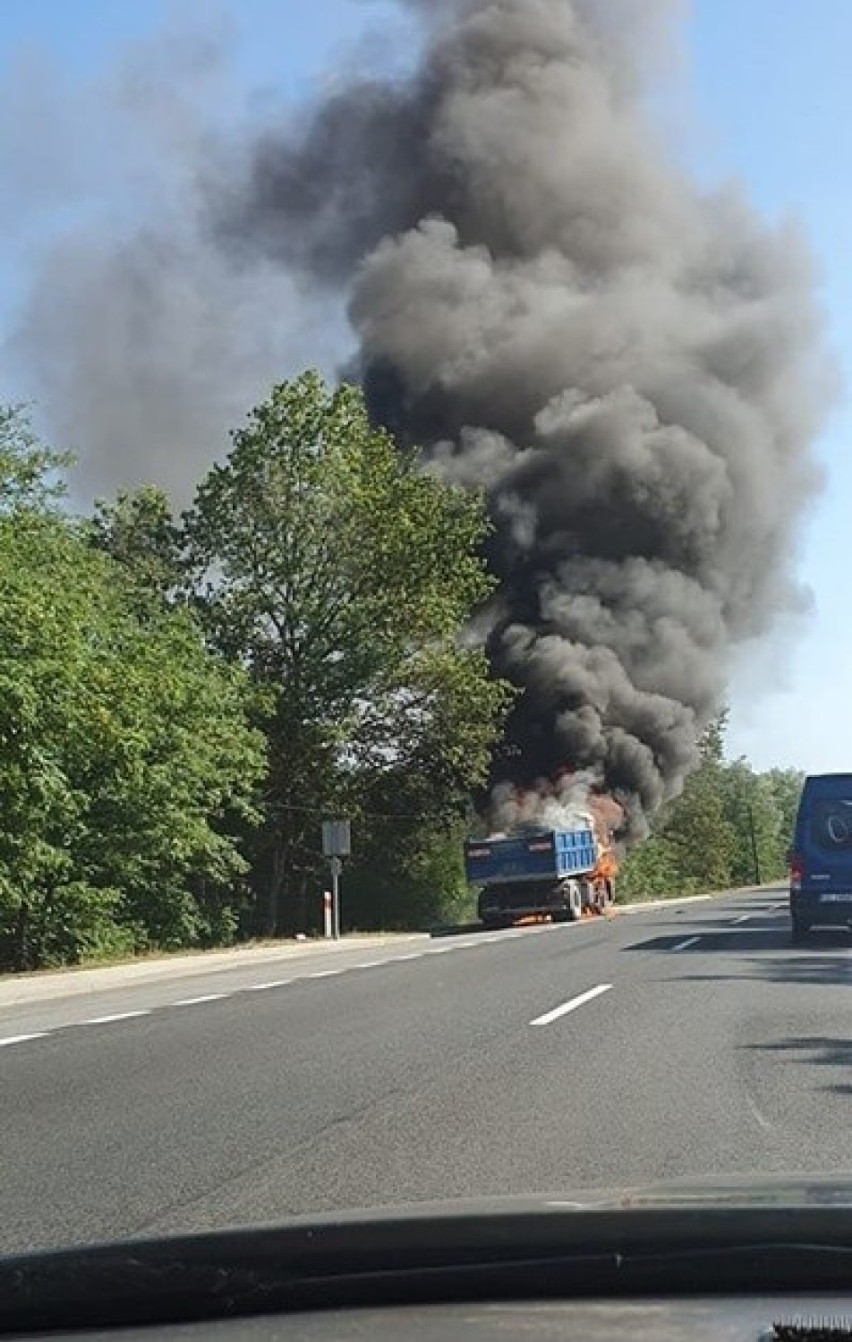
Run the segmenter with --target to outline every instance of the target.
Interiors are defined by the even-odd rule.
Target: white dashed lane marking
[[[531,1026],[546,1026],[611,990],[612,984],[601,984],[573,998],[531,1021]]]
[[[111,1013],[85,1019],[68,1021],[45,1030],[0,1037],[0,1049],[49,1037],[59,1031],[81,1027],[103,1026],[146,1017],[154,1013],[176,1008],[192,1007],[227,1000],[245,993],[258,993],[269,992],[301,982],[336,977],[350,972],[375,968],[463,950],[477,949],[504,942],[511,938],[540,934],[565,929],[566,923],[514,929],[477,937],[476,940],[458,940],[439,946],[428,946],[419,950],[319,971],[247,985],[228,992],[204,994],[161,1003],[149,1008]],[[561,1015],[590,999],[587,994],[557,1011],[557,1015]],[[607,985],[592,991],[591,997],[609,989]],[[534,1023],[546,1023],[543,1019]]]
[[[698,943],[701,938],[695,935],[694,937],[688,938],[676,944],[672,949],[676,952],[685,950]]]

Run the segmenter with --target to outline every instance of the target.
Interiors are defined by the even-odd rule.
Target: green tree
[[[371,427],[361,393],[351,385],[330,389],[312,372],[277,387],[234,436],[232,453],[203,480],[186,520],[187,546],[198,600],[216,647],[249,668],[261,695],[259,715],[269,743],[266,824],[256,866],[267,895],[266,931],[279,933],[303,922],[309,880],[316,875],[319,820],[323,812],[342,805],[357,817],[387,775],[415,774],[436,807],[445,809],[485,776],[491,747],[508,695],[508,687],[491,679],[482,650],[464,645],[458,631],[493,586],[478,550],[488,528],[483,500],[422,473],[415,455],[401,453],[387,433]]]
[[[8,455],[10,484],[0,499],[0,964],[17,969],[70,961],[94,954],[190,944],[223,937],[234,923],[233,890],[243,880],[246,865],[230,833],[234,813],[249,818],[263,763],[262,741],[245,720],[245,675],[206,650],[201,630],[188,612],[152,602],[141,610],[138,591],[120,565],[90,545],[87,528],[52,508],[55,484],[39,480],[39,470],[53,470],[57,460],[18,435]],[[0,436],[0,458],[9,443]]]
[[[757,774],[744,758],[726,762],[724,756],[726,712],[709,725],[700,743],[701,766],[686,782],[682,795],[662,809],[654,820],[651,838],[628,853],[619,882],[621,895],[643,897],[742,886],[779,879],[783,876],[803,777],[799,771],[776,769]]]
[[[436,790],[428,772],[406,768],[373,776],[366,809],[359,814],[357,846],[351,862],[347,863],[344,885],[344,911],[349,924],[360,929],[422,929],[440,923],[464,921],[475,916],[475,898],[466,883],[463,859],[463,842],[470,827],[466,789],[460,789],[448,795]]]
[[[141,588],[166,598],[174,594],[181,584],[183,574],[181,530],[175,521],[166,491],[154,485],[147,485],[134,490],[120,491],[114,501],[97,500],[91,526],[91,540],[94,547],[108,554],[123,566]]]
[[[65,493],[64,473],[74,460],[69,454],[57,453],[40,442],[34,431],[24,405],[0,405],[0,514],[14,514],[23,509],[44,512],[54,509]]]
[[[681,890],[687,892],[709,889],[723,889],[731,884],[735,836],[726,812],[723,784],[724,770],[724,733],[727,714],[722,714],[705,731],[699,743],[701,764],[687,779],[682,794],[666,816],[664,827],[666,840],[673,850]]]
[[[772,796],[778,817],[779,839],[784,870],[786,868],[786,854],[792,844],[796,815],[805,778],[804,772],[794,769],[773,768],[764,775],[765,784]]]
[[[621,866],[616,887],[618,899],[625,900],[667,898],[681,893],[683,878],[678,865],[678,854],[674,845],[668,840],[664,830],[663,817],[659,817],[649,837],[631,849]]]
[[[619,889],[623,896],[637,895],[641,897],[677,895],[728,887],[732,881],[737,836],[729,820],[725,791],[724,743],[727,713],[723,711],[705,730],[698,743],[700,763],[697,769],[687,778],[680,796],[665,806],[655,818],[651,837],[628,854],[619,881]]]
[[[731,877],[733,885],[742,886],[775,879],[783,875],[785,843],[783,833],[783,818],[775,795],[766,775],[757,774],[743,758],[727,764],[723,774],[723,782],[726,814],[734,836]]]

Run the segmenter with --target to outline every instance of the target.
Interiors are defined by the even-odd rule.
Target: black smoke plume
[[[239,151],[208,155],[194,179],[203,182],[191,243],[194,272],[250,285],[253,334],[226,327],[221,344],[250,351],[281,316],[263,308],[259,282],[278,273],[319,295],[345,293],[358,349],[350,370],[363,381],[374,417],[428,452],[432,470],[486,491],[495,529],[488,550],[500,589],[483,623],[494,669],[524,689],[494,768],[494,781],[527,784],[572,768],[625,798],[637,834],[645,816],[677,791],[695,759],[696,736],[721,703],[733,652],[802,602],[790,575],[798,519],[818,484],[811,449],[829,393],[809,257],[794,225],[762,223],[736,187],[702,191],[664,148],[647,107],[662,47],[676,24],[675,6],[663,0],[425,0],[408,4],[425,26],[423,55],[408,75],[340,84],[296,126],[255,131]],[[203,394],[204,369],[178,370],[167,368],[196,399]],[[145,370],[155,332],[135,324],[136,361]],[[145,296],[146,250],[135,247],[132,293]],[[118,261],[106,305],[123,302]],[[102,376],[94,389],[106,415],[110,396]],[[202,284],[204,320],[211,324],[211,288]],[[215,358],[212,375],[220,385],[225,358]]]
[[[430,0],[433,27],[421,65],[407,81],[354,83],[320,106],[298,141],[267,137],[256,147],[238,205],[219,226],[232,243],[332,284],[351,286],[350,317],[360,345],[356,365],[376,418],[429,450],[433,465],[451,478],[486,490],[496,529],[488,553],[501,585],[490,616],[488,647],[494,669],[524,689],[494,775],[524,785],[567,766],[585,770],[629,801],[635,824],[677,790],[694,760],[697,733],[719,707],[734,646],[760,634],[801,599],[790,579],[791,534],[817,480],[810,449],[827,394],[810,266],[795,227],[762,224],[735,188],[705,195],[671,162],[653,133],[635,54],[649,49],[670,6],[617,0]]]

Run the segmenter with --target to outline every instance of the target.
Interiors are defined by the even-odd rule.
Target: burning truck
[[[552,826],[516,820],[511,833],[491,832],[486,838],[466,840],[464,853],[466,878],[479,891],[477,908],[480,921],[487,927],[507,926],[522,919],[547,917],[554,921],[575,921],[585,916],[604,915],[614,902],[617,869],[615,814],[623,814],[618,804],[608,798],[600,798],[598,805],[553,816]]]

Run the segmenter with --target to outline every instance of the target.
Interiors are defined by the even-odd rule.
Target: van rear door
[[[800,863],[802,894],[819,895],[821,904],[852,903],[852,775],[829,775],[809,778],[805,783],[797,824],[796,853]]]

